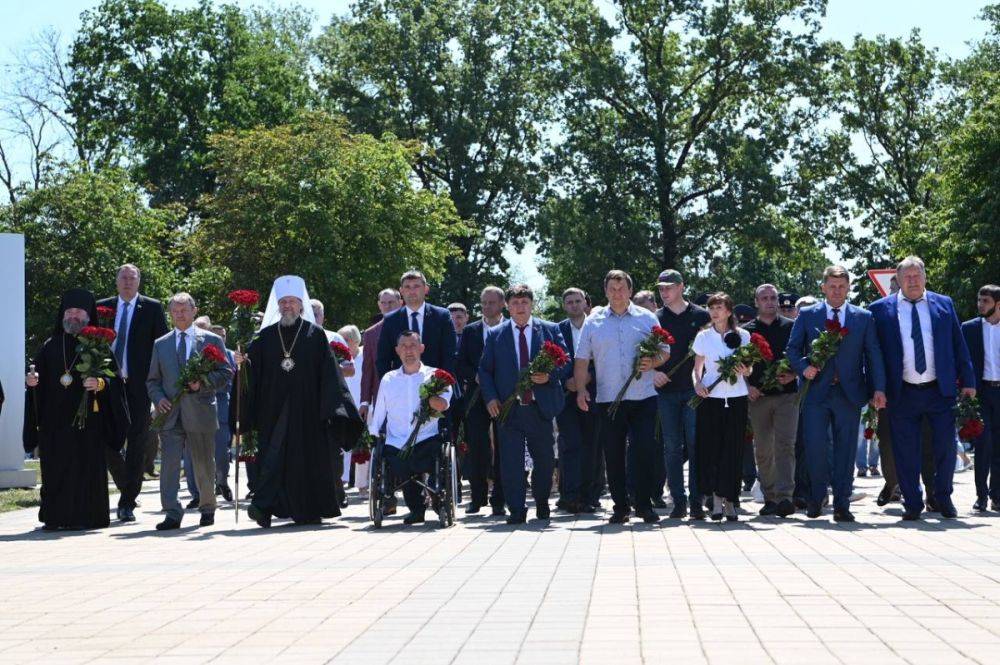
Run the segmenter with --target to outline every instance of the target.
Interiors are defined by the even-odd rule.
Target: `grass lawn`
[[[37,487],[32,489],[8,489],[0,490],[0,513],[27,508],[39,506],[39,491]],[[25,464],[26,468],[35,470],[36,474],[38,473],[39,464],[38,460],[28,460]]]

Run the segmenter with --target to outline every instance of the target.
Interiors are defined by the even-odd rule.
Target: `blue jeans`
[[[688,462],[688,492],[692,505],[701,501],[701,494],[698,488],[695,449],[695,432],[696,412],[686,404],[696,393],[692,390],[658,393],[658,410],[664,451],[667,485],[675,506],[686,504],[684,481],[685,450]]]

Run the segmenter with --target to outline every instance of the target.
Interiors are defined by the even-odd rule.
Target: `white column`
[[[24,236],[19,234],[0,234],[0,279],[4,316],[0,316],[0,379],[3,385],[6,400],[0,418],[0,488],[25,487],[34,487],[36,483],[35,471],[24,468],[24,454],[22,442],[22,430],[24,414],[25,334],[25,265]]]

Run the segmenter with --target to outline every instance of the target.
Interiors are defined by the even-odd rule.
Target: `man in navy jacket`
[[[953,518],[958,515],[951,498],[956,455],[954,410],[958,382],[963,395],[974,396],[976,381],[968,348],[962,335],[958,318],[950,298],[927,290],[924,264],[919,257],[911,256],[898,263],[896,275],[900,285],[899,293],[880,299],[870,306],[882,350],[887,386],[887,407],[898,478],[904,501],[904,520],[918,520],[924,507],[919,481],[921,461],[921,424],[924,417],[930,422],[936,470],[934,492],[942,517]]]
[[[978,512],[988,511],[987,501],[991,499],[994,512],[1000,510],[1000,285],[985,285],[978,291],[977,306],[980,316],[962,323],[962,332],[971,356],[985,429],[983,433],[975,442],[975,479],[977,500],[972,508]]]
[[[394,349],[400,333],[408,329],[419,333],[424,349],[421,360],[425,365],[446,370],[455,375],[456,334],[451,315],[447,309],[427,303],[425,299],[429,291],[429,287],[423,274],[415,269],[405,273],[400,279],[400,291],[404,303],[403,307],[385,316],[377,351],[376,363],[379,379],[389,371],[400,367],[401,363]]]

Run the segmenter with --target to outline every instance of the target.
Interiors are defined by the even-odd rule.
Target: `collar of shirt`
[[[422,320],[425,312],[426,306],[426,302],[424,302],[418,309],[414,310],[406,306],[405,308],[407,312],[407,320],[412,319],[412,314],[416,313],[418,315],[418,319]]]
[[[630,302],[627,308],[621,315],[614,312],[610,305],[603,307],[595,316],[599,318],[608,318],[612,317],[623,318],[626,316],[635,316],[648,310],[641,308],[633,303]]]
[[[908,305],[914,304],[918,304],[922,302],[926,302],[926,290],[922,293],[920,297],[911,302],[911,300],[904,295],[901,289],[897,294],[897,301],[901,306],[904,302]]]
[[[119,308],[121,308],[126,302],[129,306],[129,311],[131,311],[138,297],[138,293],[130,300],[126,301],[119,295],[117,299]]]
[[[194,337],[194,326],[192,325],[185,329],[181,329],[176,327],[174,329],[176,335],[181,333],[185,333],[186,339],[190,339]]]
[[[514,344],[515,358],[520,359],[520,348],[519,343],[520,335],[520,331],[518,326],[513,319],[509,319],[509,323],[511,328]],[[530,351],[532,343],[532,327],[533,321],[530,317],[524,329],[525,336],[529,352],[529,360],[530,358]]]
[[[495,326],[491,326],[484,318],[481,319],[482,323],[482,336],[484,341],[485,341],[490,330],[496,327],[502,326],[507,320],[502,314],[500,320]]]
[[[840,324],[843,325],[845,322],[847,307],[849,305],[845,302],[838,307],[838,319]],[[827,302],[825,302],[825,310],[827,319],[831,319],[833,315],[833,307]]]

